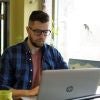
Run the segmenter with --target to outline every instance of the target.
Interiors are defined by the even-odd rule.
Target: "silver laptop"
[[[86,68],[84,69],[76,69],[72,70],[74,69],[64,70],[47,70],[43,71],[42,76],[42,78],[40,86],[39,94],[37,100],[84,100],[86,98],[90,96],[91,97],[93,96],[94,98],[97,89],[99,78],[100,80],[100,69],[98,68]],[[100,96],[99,94],[98,96]]]

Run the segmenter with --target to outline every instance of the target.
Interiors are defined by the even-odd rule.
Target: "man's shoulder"
[[[15,44],[11,46],[7,47],[7,49],[12,49],[20,47],[24,45],[24,43],[22,42]]]
[[[24,46],[24,42],[20,42],[20,43],[15,44],[11,46],[9,46],[3,51],[5,52],[16,51],[18,49],[23,47]]]
[[[21,42],[15,44],[7,47],[6,49],[8,50],[11,49],[23,48],[27,48],[27,41],[26,43],[27,39],[26,37],[26,39],[21,41]]]
[[[48,53],[56,55],[56,54],[60,54],[60,53],[55,47],[51,45],[45,44],[44,49],[45,52]]]

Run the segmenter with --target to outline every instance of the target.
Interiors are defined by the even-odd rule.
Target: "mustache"
[[[37,41],[43,41],[44,43],[45,40],[41,38],[36,40]]]

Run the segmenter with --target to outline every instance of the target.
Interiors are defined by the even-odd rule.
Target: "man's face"
[[[50,31],[51,30],[48,30],[49,23],[48,22],[44,23],[42,23],[38,21],[33,21],[35,22],[30,22],[27,30],[28,34],[28,37],[31,44],[32,45],[38,48],[41,48],[43,45],[46,39],[47,35],[49,35]]]

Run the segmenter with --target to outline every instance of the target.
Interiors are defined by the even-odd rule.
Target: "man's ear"
[[[27,25],[26,29],[28,33],[29,30],[29,27]]]
[[[28,26],[27,25],[26,30],[28,35],[31,33],[28,31],[30,31]]]

